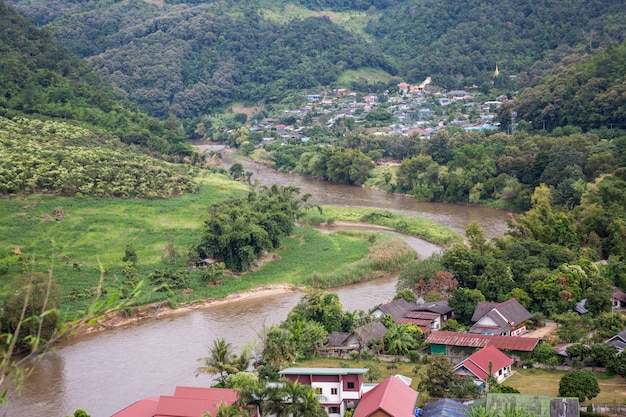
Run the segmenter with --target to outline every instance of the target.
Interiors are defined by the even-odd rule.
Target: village
[[[284,110],[280,118],[267,118],[251,121],[250,130],[264,133],[263,143],[271,142],[277,139],[293,143],[310,141],[311,137],[302,132],[314,125],[321,124],[330,128],[349,118],[351,125],[363,126],[369,134],[376,136],[402,135],[407,136],[417,135],[422,138],[428,138],[442,128],[454,126],[467,130],[497,130],[500,124],[494,122],[497,110],[503,102],[507,100],[507,95],[499,96],[494,100],[480,101],[485,96],[477,90],[476,86],[462,90],[453,90],[447,91],[438,87],[429,88],[432,82],[430,77],[418,85],[411,85],[403,82],[398,84],[395,92],[386,91],[379,94],[360,94],[344,88],[331,89],[325,87],[324,92],[306,95],[307,103],[302,107]]]
[[[418,327],[425,338],[426,348],[420,352],[420,360],[437,358],[452,364],[456,378],[473,382],[481,394],[477,399],[465,401],[448,398],[434,398],[420,407],[416,407],[420,393],[412,387],[412,378],[399,374],[391,375],[379,383],[369,383],[365,380],[370,369],[353,367],[323,368],[289,367],[279,371],[280,377],[296,385],[310,386],[327,416],[332,417],[411,417],[461,417],[477,415],[472,409],[480,409],[492,416],[505,415],[512,410],[518,410],[516,415],[540,417],[578,417],[581,410],[620,413],[626,411],[626,407],[619,405],[613,410],[594,409],[593,406],[581,407],[581,399],[574,397],[553,397],[545,393],[524,394],[500,391],[490,392],[490,385],[500,386],[520,368],[527,366],[529,356],[541,345],[547,345],[554,323],[535,330],[528,329],[532,315],[514,298],[501,302],[478,302],[472,317],[473,326],[467,331],[447,331],[446,323],[455,318],[453,309],[444,301],[413,303],[401,297],[372,309],[370,315],[374,320],[349,333],[333,332],[321,350],[323,356],[349,358],[370,352],[375,341],[383,339],[387,329],[382,323],[386,318],[396,324],[410,324]],[[111,417],[137,417],[154,416],[191,417],[207,412],[212,416],[219,415],[221,407],[237,404],[239,393],[234,388],[176,387],[174,394],[148,398],[136,402]],[[561,369],[571,369],[576,359],[568,357],[570,343],[548,347],[563,359]],[[620,353],[626,346],[626,328],[618,334],[603,343]],[[613,295],[613,313],[619,313],[626,310],[626,294],[617,290]],[[410,361],[415,358],[377,355],[382,362]],[[248,411],[251,416],[262,416],[258,405],[248,404]],[[598,371],[598,363],[583,363]],[[583,308],[577,313],[586,314]]]

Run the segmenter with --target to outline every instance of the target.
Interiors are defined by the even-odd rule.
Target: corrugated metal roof
[[[539,338],[525,338],[509,336],[502,336],[464,333],[460,332],[453,332],[437,331],[432,333],[426,338],[426,343],[431,344],[480,348],[488,345],[492,345],[501,350],[522,351],[532,351],[539,341]]]
[[[364,374],[370,371],[368,368],[288,368],[279,372],[280,375],[335,375]]]
[[[155,414],[159,399],[158,397],[150,397],[136,402],[122,410],[112,415],[112,417],[153,417]]]
[[[201,387],[177,386],[174,395],[175,397],[190,398],[224,401],[229,404],[237,401],[238,397],[237,391],[225,388]]]
[[[414,312],[407,312],[404,316],[404,318],[419,319],[423,319],[432,320],[436,319],[441,316],[437,313],[423,312],[412,311]]]
[[[204,412],[208,412],[212,415],[216,415],[217,409],[220,403],[213,400],[194,398],[181,398],[173,396],[161,396],[154,417],[195,417],[202,416]]]
[[[467,417],[466,411],[469,413],[470,407],[459,402],[449,399],[444,399],[431,403],[425,404],[422,408],[422,417]]]
[[[370,391],[363,395],[354,413],[354,417],[367,417],[379,410],[390,416],[399,417],[408,417],[412,416],[418,396],[418,392],[409,387],[402,381],[394,376],[390,376]]]
[[[492,374],[497,374],[499,370],[511,365],[514,361],[501,352],[494,345],[489,345],[471,355],[454,368],[455,370],[463,366],[470,370],[473,374],[485,382],[487,376],[488,376],[490,364],[492,368]]]

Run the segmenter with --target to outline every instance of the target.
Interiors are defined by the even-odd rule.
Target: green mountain
[[[58,193],[66,195],[87,195],[125,197],[165,197],[198,190],[187,167],[181,168],[163,161],[177,162],[195,155],[186,141],[179,123],[173,117],[164,122],[132,109],[96,74],[90,66],[65,47],[58,44],[46,31],[34,27],[30,20],[19,14],[5,2],[0,1],[0,15],[4,24],[0,35],[0,194],[40,192]]]
[[[570,125],[586,130],[596,129],[604,127],[626,129],[626,41],[618,45],[611,45],[603,52],[584,63],[571,66],[546,79],[536,87],[526,89],[512,101],[504,104],[498,113],[504,128],[508,128],[510,124],[510,114],[515,111],[518,120],[527,122],[537,129],[553,130],[555,128]]]
[[[70,1],[12,0],[18,8],[31,15],[37,24],[49,26],[59,40],[90,63],[94,69],[127,97],[153,115],[164,118],[171,114],[181,119],[193,119],[235,102],[281,101],[295,91],[333,84],[345,70],[365,68],[381,69],[410,82],[420,82],[430,75],[436,84],[450,88],[477,85],[486,91],[495,88],[502,92],[511,92],[531,85],[564,61],[595,53],[606,46],[623,40],[626,17],[624,2],[589,1],[473,0],[462,2],[454,0],[263,0],[250,1],[230,0]],[[497,64],[501,77],[492,77]]]

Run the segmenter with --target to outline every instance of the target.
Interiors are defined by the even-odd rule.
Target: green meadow
[[[298,286],[314,286],[327,287],[372,278],[402,267],[411,255],[404,242],[379,233],[344,233],[324,234],[308,227],[298,227],[293,235],[282,239],[280,248],[252,272],[236,276],[228,274],[219,286],[207,285],[200,270],[187,268],[185,252],[200,240],[207,207],[235,195],[245,195],[248,188],[219,174],[207,175],[198,180],[202,183],[199,193],[166,200],[124,199],[61,197],[49,195],[12,196],[0,200],[0,240],[6,250],[19,249],[27,261],[20,265],[12,265],[7,273],[0,276],[0,285],[4,286],[21,275],[24,270],[42,272],[52,271],[62,290],[61,312],[64,319],[73,319],[88,309],[100,290],[104,298],[113,295],[127,281],[123,274],[125,248],[129,243],[135,247],[138,256],[137,271],[140,279],[144,279],[156,270],[188,271],[187,291],[159,291],[149,285],[144,286],[134,304],[142,305],[167,300],[174,306],[181,303],[200,302],[265,285],[283,283]],[[179,256],[174,259],[166,257],[166,248],[174,246]],[[386,251],[391,245],[405,250]]]
[[[418,217],[413,217],[384,210],[323,206],[323,218],[342,221],[355,222],[374,224],[391,228],[399,232],[418,237],[433,243],[444,246],[462,242],[462,236],[458,233],[442,225],[427,219]]]

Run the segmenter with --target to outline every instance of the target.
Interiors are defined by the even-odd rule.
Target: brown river
[[[206,375],[195,377],[195,370],[199,364],[196,359],[208,355],[208,347],[216,338],[224,338],[237,349],[255,338],[259,329],[281,322],[302,296],[298,292],[239,301],[207,307],[176,316],[157,319],[82,337],[59,346],[56,351],[46,354],[26,381],[20,395],[10,395],[8,405],[0,406],[0,416],[19,417],[62,417],[70,415],[78,408],[84,409],[93,417],[107,417],[136,401],[151,396],[172,395],[176,385],[191,385],[208,386],[212,380]],[[263,185],[280,184],[298,186],[303,193],[312,193],[312,203],[326,205],[379,208],[434,220],[462,233],[470,222],[479,222],[488,238],[501,236],[506,229],[507,212],[484,207],[439,203],[418,202],[407,196],[391,195],[375,189],[332,184],[294,175],[280,173],[258,164],[245,162],[244,169],[253,172],[253,178]],[[345,310],[366,310],[393,297],[397,275],[386,278],[336,289]],[[422,240],[408,237],[407,241],[423,259],[438,250],[438,247]],[[231,164],[225,153],[225,166]]]

